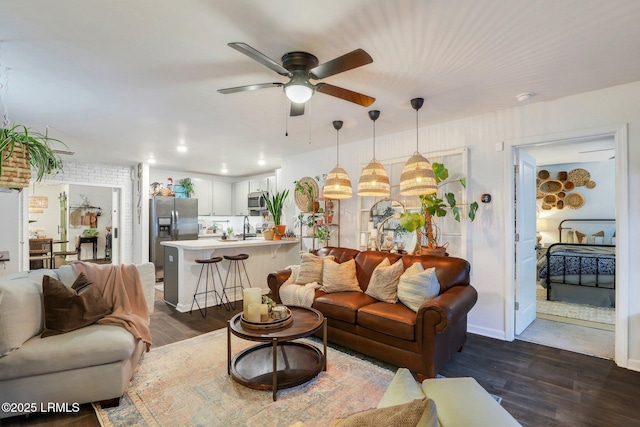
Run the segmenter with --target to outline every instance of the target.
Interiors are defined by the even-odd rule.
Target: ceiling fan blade
[[[274,83],[270,83],[256,84],[236,87],[221,89],[218,90],[219,93],[226,94],[239,92],[246,91],[250,91],[260,89],[275,87],[282,87],[284,84],[275,82]]]
[[[373,60],[369,54],[362,49],[356,49],[356,50],[312,68],[309,73],[313,79],[321,79],[359,67],[373,62]]]
[[[329,95],[340,98],[344,100],[358,104],[365,107],[369,107],[371,105],[375,102],[375,98],[362,94],[346,89],[329,84],[323,83],[319,83],[316,87],[316,91]]]
[[[258,62],[262,64],[276,72],[284,76],[290,76],[290,72],[280,64],[265,55],[248,45],[244,43],[238,42],[228,43],[228,47],[229,46],[248,56]]]
[[[305,107],[305,103],[297,103],[291,102],[290,116],[299,116],[304,114]]]

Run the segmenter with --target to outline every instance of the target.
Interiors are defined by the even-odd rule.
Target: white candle
[[[262,302],[262,298],[261,294],[262,292],[261,288],[257,287],[248,288],[243,290],[243,310],[246,314],[249,304],[259,304]]]
[[[268,305],[266,304],[260,304],[260,321],[263,322],[269,321],[268,320],[269,316]]]
[[[246,319],[250,322],[252,322],[256,323],[260,322],[260,304],[254,303],[253,303],[248,306]]]

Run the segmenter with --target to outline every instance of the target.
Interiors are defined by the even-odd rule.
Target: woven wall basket
[[[0,187],[16,188],[20,189],[28,187],[31,177],[30,159],[28,151],[20,145],[16,144],[13,151],[8,159],[9,149],[5,148],[1,153],[2,159],[2,170],[0,176]]]

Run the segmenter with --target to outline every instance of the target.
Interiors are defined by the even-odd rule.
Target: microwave
[[[267,210],[265,199],[265,197],[269,197],[267,192],[251,192],[248,197],[248,207],[249,211],[254,212],[258,212],[262,211]]]

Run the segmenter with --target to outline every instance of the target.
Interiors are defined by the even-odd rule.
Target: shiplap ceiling
[[[369,108],[383,112],[376,126],[378,136],[414,128],[416,119],[408,100],[419,95],[427,100],[419,116],[422,126],[521,105],[515,95],[535,91],[534,103],[640,80],[640,0],[461,0],[449,1],[325,0],[321,2],[270,0],[163,0],[4,0],[0,1],[0,64],[3,84],[9,83],[0,93],[11,120],[42,130],[48,126],[50,135],[65,141],[75,154],[72,160],[124,164],[133,164],[155,156],[157,167],[216,174],[225,162],[231,177],[260,173],[277,168],[283,156],[334,145],[333,120],[344,120],[341,144],[370,138]],[[361,47],[373,57],[374,63],[322,80],[378,98],[372,107],[365,108],[316,92],[304,116],[287,119],[288,104],[281,88],[222,95],[216,91],[224,87],[288,80],[227,46],[228,42],[245,42],[277,61],[286,52],[303,50],[315,54],[321,63]],[[189,150],[178,154],[175,148],[182,140]]]

